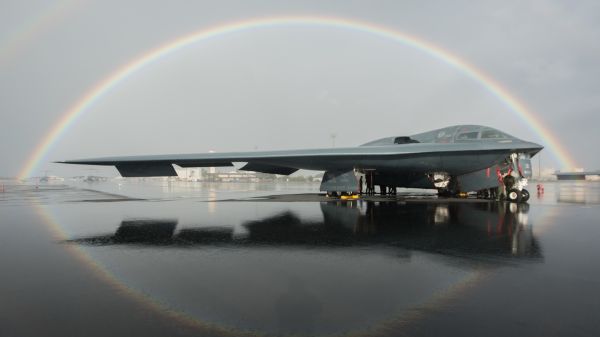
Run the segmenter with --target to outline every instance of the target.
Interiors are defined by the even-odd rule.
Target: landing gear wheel
[[[517,189],[510,189],[507,194],[507,199],[512,202],[518,203],[521,202],[522,196],[522,192]]]
[[[530,192],[529,194],[528,190],[524,189],[521,192],[522,197],[521,200],[522,202],[526,202],[528,201],[530,197]]]

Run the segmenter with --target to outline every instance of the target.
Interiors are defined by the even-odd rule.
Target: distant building
[[[64,178],[56,176],[51,175],[47,175],[45,176],[40,178],[39,181],[39,182],[44,183],[60,183],[64,181]]]
[[[575,169],[574,171],[568,172],[564,172],[558,171],[553,174],[557,176],[557,180],[585,180],[589,177],[593,177],[592,176],[596,177],[600,176],[600,171],[586,171],[582,169]]]
[[[250,182],[273,181],[275,180],[275,175],[256,172],[235,170],[230,167],[212,167],[208,168],[175,168],[178,175],[177,180],[181,181],[200,182]]]

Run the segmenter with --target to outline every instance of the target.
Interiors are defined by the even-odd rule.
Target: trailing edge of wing
[[[285,175],[289,175],[299,170],[294,168],[257,163],[250,162],[243,166],[240,170],[274,174]]]

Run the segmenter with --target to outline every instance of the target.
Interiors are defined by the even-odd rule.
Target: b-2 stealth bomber
[[[409,136],[400,136],[378,139],[356,147],[292,150],[215,153],[111,157],[62,161],[67,164],[100,165],[114,166],[123,177],[177,176],[173,164],[182,167],[212,167],[233,166],[234,161],[246,163],[241,170],[284,175],[289,175],[300,169],[325,171],[320,190],[334,195],[358,193],[362,188],[359,184],[359,176],[364,175],[371,186],[379,186],[382,193],[398,187],[437,189],[441,195],[454,195],[467,192],[476,192],[481,196],[494,195],[500,186],[509,200],[518,202],[527,200],[530,196],[525,187],[532,174],[531,158],[543,149],[542,145],[522,140],[493,128],[479,125],[457,125]]]

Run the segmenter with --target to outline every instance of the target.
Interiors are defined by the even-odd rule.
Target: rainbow
[[[551,151],[562,166],[571,168],[576,166],[569,153],[562,146],[558,138],[545,126],[540,117],[528,109],[525,104],[521,102],[487,74],[464,60],[440,47],[418,37],[365,21],[335,17],[315,16],[280,16],[276,17],[257,18],[233,22],[202,29],[177,38],[145,53],[113,72],[95,85],[69,108],[57,121],[41,140],[30,155],[19,174],[19,179],[25,179],[33,173],[53,145],[68,128],[91,106],[127,78],[158,60],[195,43],[228,34],[255,29],[300,25],[309,25],[351,30],[370,34],[391,40],[416,49],[446,64],[459,70],[464,74],[480,84],[485,88],[517,116],[521,118]]]
[[[201,321],[181,312],[174,311],[165,305],[151,298],[139,291],[127,286],[101,264],[93,259],[81,245],[65,245],[65,249],[82,265],[87,267],[97,279],[108,285],[116,292],[124,295],[146,309],[150,309],[157,314],[173,320],[184,326],[186,326],[198,331],[202,334],[227,337],[228,336],[236,336],[249,337],[258,335],[242,331],[236,331],[232,329],[225,328],[213,323]],[[50,211],[47,206],[39,203],[30,201],[30,205],[41,221],[45,224],[51,235],[56,241],[61,242],[69,239],[69,237],[57,219]]]

